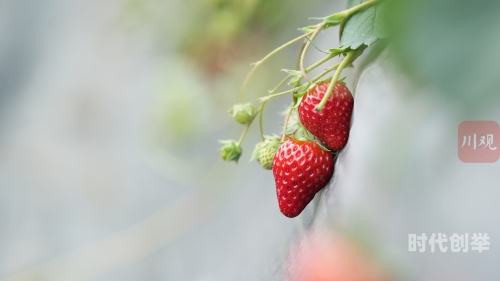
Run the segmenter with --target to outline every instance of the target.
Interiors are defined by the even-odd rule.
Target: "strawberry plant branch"
[[[312,34],[312,32],[307,32],[309,33],[304,34],[293,39],[277,48],[268,54],[262,59],[252,64],[254,66],[253,67],[247,75],[243,83],[242,87],[240,91],[240,98],[241,102],[243,102],[243,98],[246,87],[249,81],[253,74],[261,64],[265,62],[268,59],[277,53],[289,46]]]
[[[297,74],[292,71],[286,70],[289,74],[272,90],[270,91],[268,96],[260,98],[261,104],[246,126],[236,146],[240,146],[256,116],[259,114],[259,124],[261,137],[264,139],[262,122],[263,116],[263,110],[267,101],[275,97],[297,92],[301,93],[313,84],[331,71],[337,69],[322,100],[315,108],[318,111],[322,110],[331,94],[336,83],[343,69],[352,63],[362,52],[367,46],[365,45],[355,50],[343,49],[330,49],[330,54],[306,69],[304,63],[306,54],[313,41],[321,30],[340,24],[342,26],[350,16],[359,11],[381,1],[382,0],[370,0],[356,6],[341,12],[322,18],[323,22],[301,29],[306,33],[293,39],[277,48],[258,61],[252,64],[252,68],[245,78],[240,91],[240,100],[243,101],[244,93],[249,81],[260,65],[277,53],[289,46],[305,38],[308,40],[302,44],[298,61],[300,70]],[[307,75],[307,73],[334,57],[343,53],[347,53],[346,57],[339,63],[325,70],[311,80]],[[294,88],[280,93],[276,93],[288,80],[295,76],[295,78],[290,83]],[[292,109],[290,109],[287,115],[284,127],[285,132],[288,122]],[[299,86],[301,77],[303,77],[307,82]]]
[[[312,84],[306,83],[308,86],[313,84],[330,72],[338,68],[340,63],[337,63],[331,67],[326,69],[311,80]],[[259,99],[262,102],[266,102],[276,97],[285,95],[293,92],[297,90],[298,87],[292,89],[274,94],[271,94],[267,96],[263,97]]]
[[[302,51],[302,54],[300,60],[300,68],[302,75],[306,81],[312,84],[312,82],[307,75],[304,65],[305,56],[312,42],[318,34],[322,29],[338,25],[343,25],[347,19],[357,12],[370,6],[376,3],[381,0],[371,0],[360,4],[356,6],[341,12],[336,13],[326,17],[322,18],[323,22],[316,25],[314,29],[310,38],[305,37],[308,41]],[[303,30],[311,30],[313,26],[308,27]]]
[[[259,128],[261,137],[263,141],[265,140],[263,126],[263,113],[266,102],[265,100],[263,103],[262,101],[262,108],[259,113]],[[273,90],[269,91],[269,95],[271,95],[277,92],[279,88],[283,86],[293,75],[289,74],[281,81],[280,82]],[[320,65],[328,60],[334,56],[328,56],[311,66],[309,71]],[[304,41],[301,45],[299,52],[299,56],[297,57],[296,68],[299,68],[300,60],[301,56],[300,55],[302,52],[306,44]],[[285,133],[286,131],[286,125],[284,131]]]
[[[304,62],[306,54],[312,42],[321,30],[325,25],[325,22],[318,24],[316,28],[313,32],[310,38],[308,38],[308,40],[302,52],[300,59],[300,68],[302,75],[307,82],[311,83],[311,81],[307,75],[306,70],[304,66]]]
[[[336,56],[337,54],[330,54],[312,65],[305,70],[306,72],[307,73],[313,70],[324,63]],[[293,75],[289,74],[272,90],[269,91],[269,95],[265,97],[261,98],[262,99],[266,99],[271,96],[276,96],[275,94],[279,88],[281,88]],[[312,79],[311,82],[313,83],[325,75],[329,72],[335,68],[328,68],[326,72],[324,71],[319,75]],[[287,90],[285,94],[285,92],[280,93],[278,96],[280,96],[291,92]],[[334,67],[338,66],[338,64],[337,63]]]
[[[260,102],[266,102],[276,97],[285,96],[283,95],[289,94],[294,92],[298,87],[286,91],[268,95],[259,99]],[[308,86],[313,84],[330,72],[338,68],[340,63],[336,63],[335,65],[326,69],[311,80],[312,84],[306,83]]]

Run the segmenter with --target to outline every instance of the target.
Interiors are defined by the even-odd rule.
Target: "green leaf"
[[[452,2],[428,0],[410,1],[390,0],[384,1],[387,6],[384,13],[385,26],[391,35],[388,47],[401,70],[412,78],[415,85],[424,85],[432,90],[427,93],[433,97],[438,96],[455,108],[461,108],[463,113],[469,118],[475,114],[480,117],[491,108],[495,108],[500,102],[500,80],[497,75],[500,71],[500,38],[499,34],[500,18],[500,1],[484,1],[456,0]]]
[[[383,7],[383,3],[377,3],[356,13],[349,18],[347,20],[343,27],[340,44],[342,48],[347,48],[356,49],[364,44],[365,45],[369,46],[380,38],[386,37],[385,33],[382,28],[381,19],[381,12]],[[349,8],[356,6],[369,0],[349,0],[348,3]]]

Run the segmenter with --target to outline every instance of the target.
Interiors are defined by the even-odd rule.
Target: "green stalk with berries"
[[[340,76],[344,69],[351,66],[364,50],[382,37],[374,27],[378,15],[383,6],[382,0],[349,0],[349,8],[345,10],[319,19],[320,23],[298,29],[305,33],[289,41],[271,52],[255,63],[243,82],[240,92],[240,103],[233,106],[229,111],[234,120],[246,127],[238,141],[230,140],[222,140],[221,155],[224,160],[237,162],[242,154],[241,145],[255,118],[259,115],[259,125],[262,142],[257,143],[250,159],[255,160],[266,170],[273,170],[280,211],[287,217],[295,217],[304,209],[318,191],[324,187],[332,175],[334,168],[334,157],[344,148],[348,140],[354,103],[354,98]],[[247,85],[258,68],[276,54],[299,41],[303,41],[298,57],[297,69],[282,69],[288,74],[268,94],[258,99],[260,106],[256,109],[252,103],[244,103],[244,94]],[[286,112],[283,129],[280,135],[266,136],[263,129],[263,114],[266,103],[277,97],[291,94],[293,102]],[[324,30],[340,25],[340,46],[327,50],[327,56],[306,68],[305,59],[311,45],[315,46],[313,42]],[[315,77],[309,78],[307,74],[338,56],[342,57],[340,62],[328,67],[323,67],[323,71]],[[287,90],[278,92],[286,83],[291,87]],[[372,19],[373,25],[366,25],[367,19]],[[324,77],[334,70],[333,77]]]

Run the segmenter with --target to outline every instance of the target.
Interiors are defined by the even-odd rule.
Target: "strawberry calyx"
[[[250,103],[247,103],[243,104],[235,104],[228,112],[237,122],[244,125],[249,123],[253,118],[256,112],[255,107]]]
[[[286,138],[289,139],[302,142],[315,142],[322,150],[327,151],[332,153],[336,153],[336,151],[332,151],[332,150],[325,146],[318,140],[309,132],[304,128],[305,133],[301,136],[288,136],[287,134]]]
[[[239,143],[238,143],[233,140],[219,140],[219,141],[222,145],[221,149],[220,147],[221,155],[222,159],[229,162],[230,161],[238,162],[239,159],[242,153],[242,149]]]
[[[264,141],[257,143],[254,148],[250,161],[259,161],[260,157],[260,152],[262,148],[271,148],[276,150],[283,142],[279,136],[275,135],[271,136],[265,135],[264,137]]]

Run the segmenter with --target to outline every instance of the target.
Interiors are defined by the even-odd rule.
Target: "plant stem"
[[[268,95],[261,98],[260,99],[261,102],[266,102],[276,97],[282,96],[290,93],[294,92],[295,88],[289,90],[273,94]],[[340,63],[338,63],[333,66],[329,68],[326,69],[318,75],[311,80],[311,84],[308,83],[308,85],[310,85],[314,83],[324,76],[333,70],[337,68],[338,68]]]
[[[308,50],[312,42],[323,27],[324,27],[325,23],[325,22],[318,24],[316,28],[313,32],[311,36],[307,42],[302,52],[300,60],[300,69],[305,80],[311,83],[311,81],[308,77],[304,66],[305,57]]]
[[[312,65],[305,70],[306,72],[307,73],[313,70],[327,61],[331,59],[337,55],[335,55],[332,54],[325,57]],[[277,90],[285,84],[287,80],[291,78],[294,75],[287,75],[274,89],[269,92],[270,96],[271,95],[277,92]],[[310,81],[314,82],[314,79]]]
[[[237,145],[240,146],[250,127],[252,123],[257,115],[258,113],[259,115],[263,108],[263,107],[262,103],[261,105],[257,110],[255,114],[253,116],[251,120],[247,123],[245,128],[243,132],[238,141]]]
[[[346,20],[355,13],[370,6],[380,1],[378,0],[370,0],[353,7],[343,12],[346,13],[346,17],[344,20],[344,21]]]
[[[276,97],[282,96],[290,93],[294,92],[295,88],[282,92],[274,94],[271,94],[267,96],[260,98],[261,103],[262,102],[266,102]]]
[[[293,39],[277,48],[268,54],[263,58],[257,62],[253,63],[253,67],[247,75],[243,83],[242,87],[240,91],[240,101],[243,102],[243,98],[246,87],[250,79],[259,66],[268,59],[277,53],[289,46],[293,44],[310,35],[313,32],[309,32]]]
[[[290,116],[291,116],[291,111],[292,113],[294,103],[292,103],[286,117],[284,127],[283,126],[283,131],[281,141],[283,142],[286,135],[287,124],[288,124]]]
[[[289,79],[293,76],[291,75],[287,75],[273,90],[269,91],[269,93],[270,95],[276,93],[279,88],[283,86],[288,80]]]
[[[330,54],[312,65],[305,70],[307,73],[313,70],[324,63],[325,62],[331,59],[337,55],[339,54]]]
[[[263,113],[266,102],[263,102],[261,105],[261,109],[259,113],[259,128],[262,141],[266,140],[265,139],[264,137],[263,124]]]
[[[311,80],[314,84],[316,82],[324,76],[333,70],[337,69],[338,68],[340,63],[338,63],[336,64],[331,67],[326,69]]]
[[[351,61],[357,51],[358,50],[351,50],[353,51],[349,51],[345,58],[342,60],[337,68],[335,73],[324,96],[321,101],[315,108],[315,110],[320,111],[322,110],[329,98],[338,79],[342,71]]]

